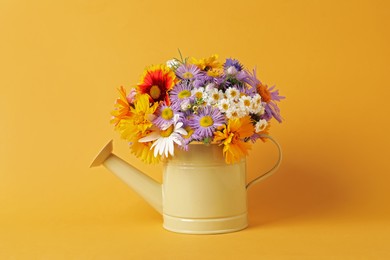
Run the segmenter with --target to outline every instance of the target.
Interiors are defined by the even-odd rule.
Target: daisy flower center
[[[214,122],[211,116],[205,116],[201,118],[199,122],[200,126],[204,127],[208,127],[214,124]]]
[[[193,74],[190,72],[184,72],[186,73],[182,73],[184,74],[182,75],[184,79],[189,79],[193,78]]]
[[[169,137],[172,133],[174,129],[174,126],[172,125],[165,130],[161,131],[160,135],[163,137]]]
[[[222,109],[226,111],[227,110],[229,109],[229,104],[225,103],[222,104]]]
[[[213,100],[214,100],[218,101],[219,99],[219,94],[218,93],[214,93],[212,96]]]
[[[168,120],[172,119],[173,115],[173,112],[171,108],[167,107],[168,108],[164,108],[161,113],[161,117],[166,120]]]
[[[188,90],[183,90],[179,92],[178,97],[180,99],[182,99],[187,98],[191,96],[191,92]]]
[[[203,93],[199,91],[195,93],[195,96],[197,99],[201,99],[203,97]]]
[[[160,97],[161,93],[160,87],[156,85],[153,85],[150,89],[149,94],[150,92],[150,96],[154,99],[158,99]]]
[[[250,100],[246,99],[244,101],[244,106],[249,107],[251,104]]]

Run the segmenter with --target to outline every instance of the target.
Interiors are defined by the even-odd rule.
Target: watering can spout
[[[102,165],[112,172],[129,186],[148,202],[156,211],[162,214],[162,185],[151,178],[112,153],[113,148],[112,139],[99,153],[93,161],[89,167],[94,167]]]

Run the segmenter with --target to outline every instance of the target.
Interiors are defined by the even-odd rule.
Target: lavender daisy
[[[198,76],[193,82],[194,87],[198,88],[199,87],[203,87],[212,82],[213,80],[214,79],[206,74],[201,74],[203,75]]]
[[[190,83],[186,81],[181,81],[181,82],[175,85],[170,93],[169,93],[171,101],[171,106],[173,110],[180,110],[182,102],[185,101],[191,101],[191,92],[192,88]]]
[[[198,67],[192,64],[182,64],[181,66],[177,68],[176,73],[177,76],[182,79],[188,79],[190,80],[195,78],[202,74],[202,73]]]
[[[189,125],[194,131],[194,135],[200,139],[198,140],[202,140],[206,138],[212,138],[214,133],[215,129],[225,123],[225,118],[218,108],[215,108],[210,106],[200,107],[197,113],[193,115],[193,116],[190,120]]]
[[[179,114],[178,111],[176,111],[169,106],[164,102],[163,103],[162,102],[157,110],[157,117],[153,120],[153,124],[160,128],[160,129],[164,130],[166,129],[174,123],[174,118],[175,114]]]
[[[187,111],[181,114],[181,116],[180,121],[183,122],[183,128],[187,131],[187,135],[184,135],[182,136],[183,140],[183,145],[180,147],[187,152],[189,143],[195,140],[199,139],[195,134],[194,136],[194,131],[193,127],[190,126],[190,123],[194,113]]]
[[[243,70],[243,65],[237,60],[236,59],[232,59],[228,58],[228,60],[227,58],[224,65],[224,69],[227,70],[232,67],[233,67],[237,72]]]
[[[263,116],[264,119],[269,120],[273,117],[280,123],[282,122],[282,118],[280,114],[280,110],[276,102],[279,102],[286,97],[279,95],[279,91],[275,89],[275,85],[269,89],[267,85],[261,83],[260,80],[257,79],[256,74],[256,70],[254,69],[252,74],[248,73],[247,83],[256,89],[259,94],[260,94],[265,110],[265,112]]]

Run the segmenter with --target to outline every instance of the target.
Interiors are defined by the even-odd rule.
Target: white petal
[[[180,128],[176,130],[176,132],[182,135],[187,135],[188,134],[186,130],[184,128]]]
[[[173,141],[179,145],[180,146],[184,145],[183,144],[181,139],[175,136],[174,138],[173,136]]]
[[[182,122],[178,122],[175,126],[175,130],[176,130],[182,127],[183,123]]]
[[[148,142],[156,140],[160,137],[160,134],[157,132],[153,132],[149,134],[149,135],[139,139],[138,142]]]
[[[172,141],[168,143],[169,149],[169,154],[173,156],[174,154],[174,145]]]
[[[169,142],[165,142],[164,149],[165,157],[167,158],[168,157],[169,147]]]
[[[164,139],[158,139],[161,141],[159,145],[159,154],[162,155],[163,155],[164,151],[165,144]]]
[[[156,156],[157,158],[158,153],[158,149],[157,144],[158,140],[152,144],[151,149],[154,147],[154,154],[153,152],[155,158]]]

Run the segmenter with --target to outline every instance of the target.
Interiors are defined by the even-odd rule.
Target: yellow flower
[[[110,122],[116,126],[118,125],[121,120],[129,118],[131,114],[130,110],[130,106],[128,101],[126,97],[127,97],[125,88],[122,86],[118,89],[120,96],[116,101],[115,105],[114,106],[114,111],[110,112],[113,117]]]
[[[248,138],[254,134],[254,127],[251,121],[250,116],[245,116],[247,117],[230,119],[227,125],[228,126],[224,125],[217,130],[214,135],[214,141],[220,142],[224,145],[223,152],[225,157],[225,161],[229,164],[239,162],[244,156],[248,155],[248,151],[251,147],[250,143],[245,142],[245,138]]]
[[[222,75],[222,70],[220,69],[212,69],[207,71],[207,75],[213,77],[218,77]]]
[[[120,121],[117,128],[121,134],[121,137],[131,142],[134,138],[136,136],[140,134],[144,134],[146,130],[153,126],[152,121],[154,117],[153,113],[154,113],[158,106],[157,102],[151,105],[149,101],[149,96],[146,94],[141,94],[136,96],[134,104],[134,107],[130,107],[130,111],[131,113],[129,117]]]
[[[151,148],[153,142],[139,142],[138,140],[143,137],[146,136],[147,132],[145,135],[139,135],[135,136],[131,143],[131,151],[136,157],[141,159],[144,162],[149,164],[154,163],[159,163],[161,159],[161,157],[158,153],[155,157],[152,149]]]
[[[199,69],[206,71],[212,70],[216,70],[222,68],[222,64],[218,61],[218,55],[216,54],[206,58],[200,59],[198,60],[192,57],[189,61],[189,63],[196,65]]]

